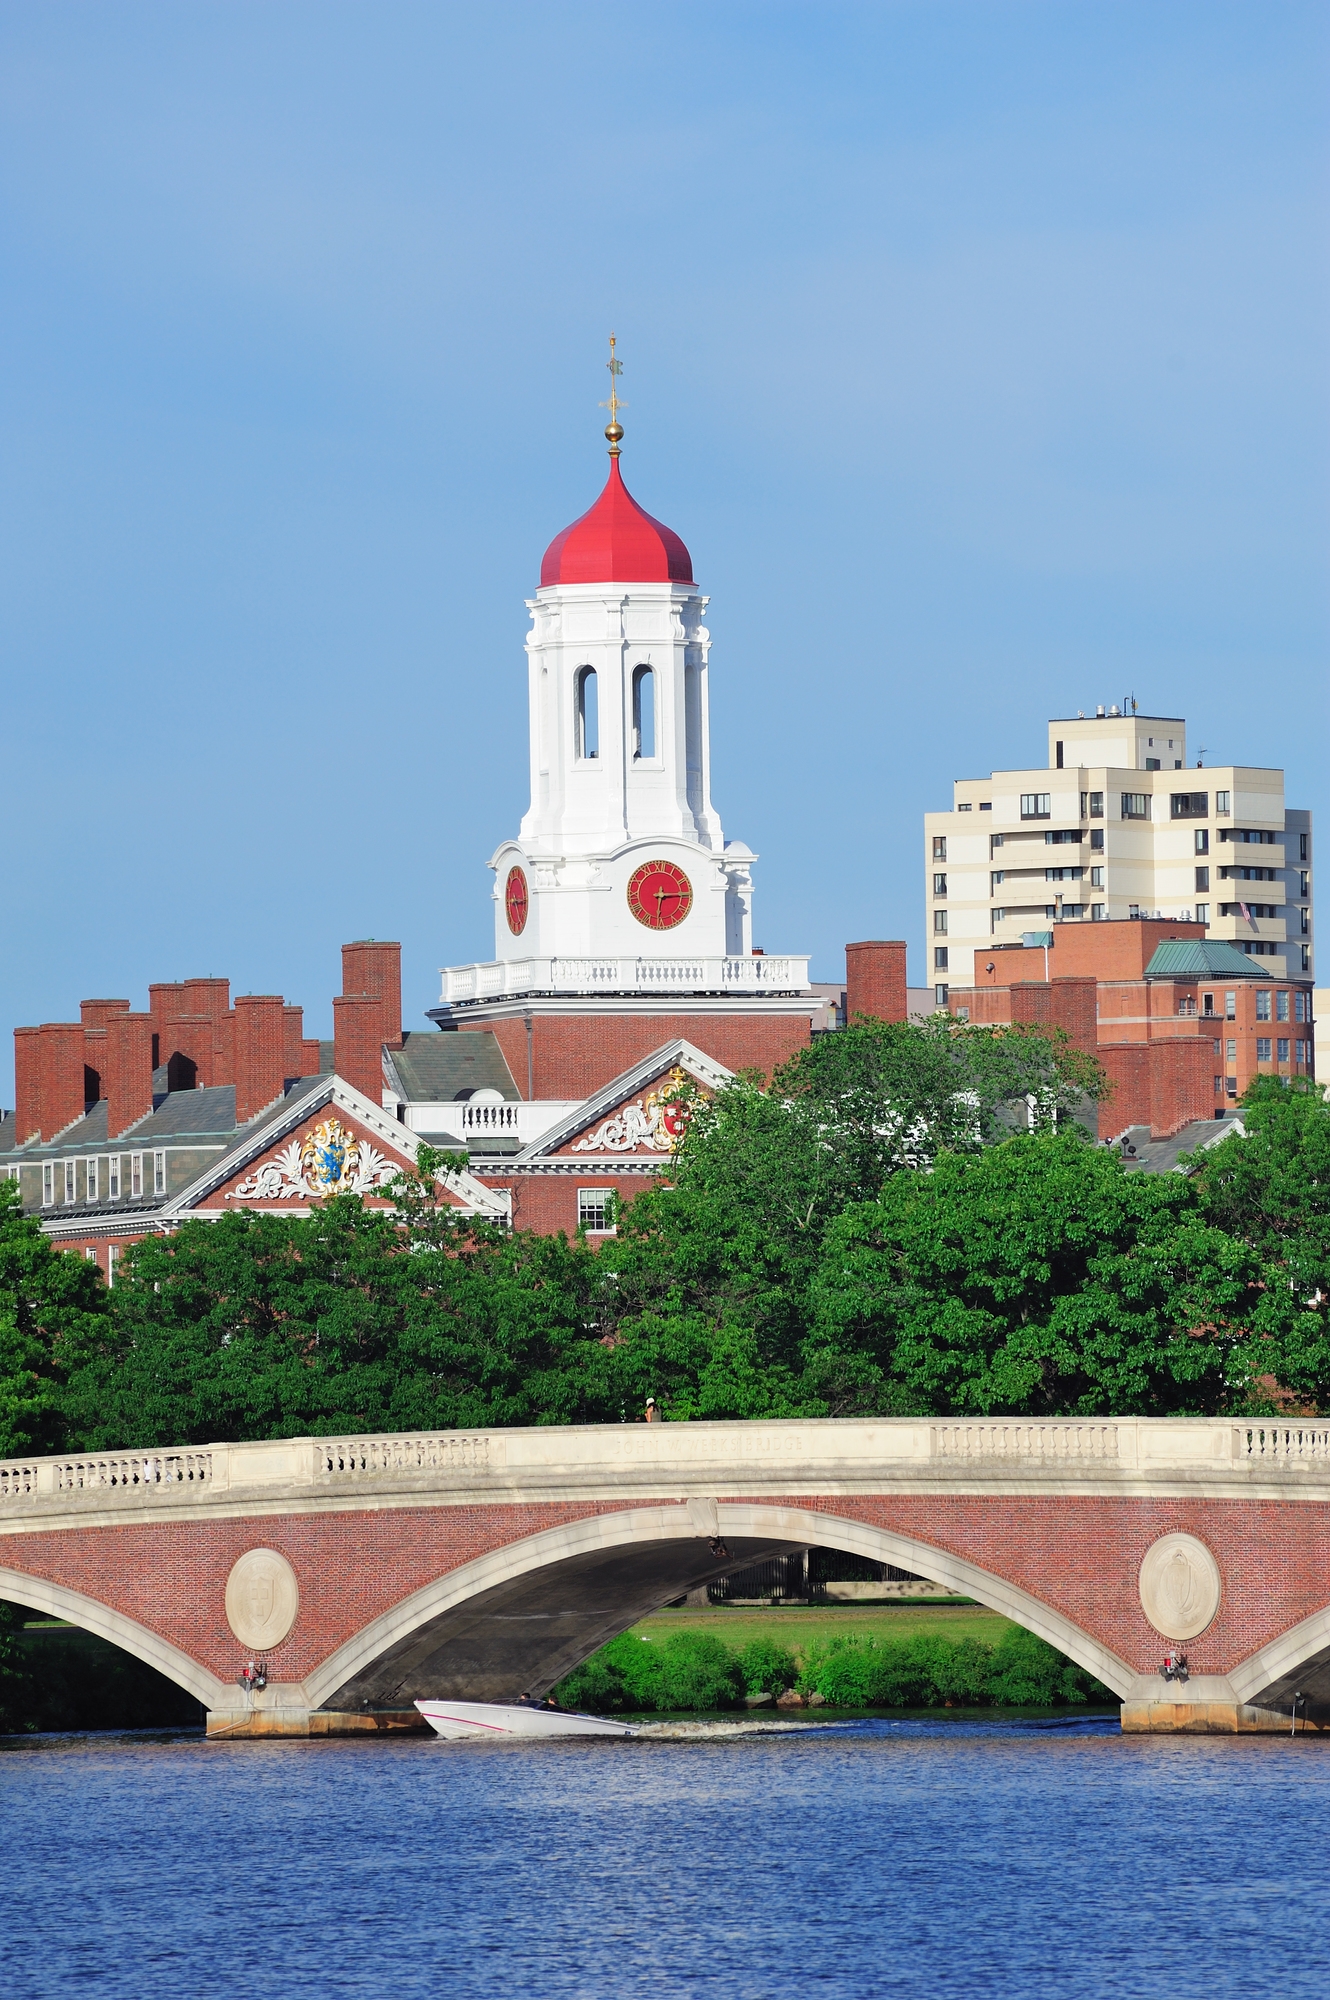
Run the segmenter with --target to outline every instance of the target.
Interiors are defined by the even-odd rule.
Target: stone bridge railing
[[[1237,1497],[1265,1492],[1312,1497],[1308,1484],[1330,1483],[1330,1424],[1196,1419],[1111,1418],[1079,1420],[831,1420],[560,1427],[297,1439],[160,1450],[90,1452],[0,1461],[0,1524],[76,1512],[253,1502],[269,1509],[286,1499],[299,1511],[362,1502],[371,1495],[430,1491],[539,1499],[649,1493],[657,1497],[799,1491],[1089,1491],[1147,1495],[1188,1492]]]

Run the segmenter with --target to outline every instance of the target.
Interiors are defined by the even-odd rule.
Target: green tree
[[[1277,1400],[1281,1390],[1322,1411],[1330,1406],[1330,1107],[1320,1086],[1308,1079],[1260,1076],[1249,1086],[1241,1105],[1243,1129],[1185,1161],[1201,1216],[1263,1260],[1266,1278],[1251,1324],[1264,1349],[1263,1371]]]
[[[942,1156],[931,1173],[895,1176],[874,1203],[851,1205],[830,1229],[814,1295],[814,1340],[856,1356],[919,1413],[989,1414],[1202,1413],[1244,1405],[1255,1366],[1252,1318],[1263,1296],[1260,1256],[1204,1219],[1185,1178],[1127,1172],[1114,1154],[1064,1134],[1019,1136],[974,1157]]]
[[[95,1264],[78,1254],[55,1249],[37,1218],[23,1216],[17,1183],[0,1181],[0,1457],[57,1451],[67,1442],[61,1390],[70,1372],[103,1342],[108,1329],[107,1295]]]

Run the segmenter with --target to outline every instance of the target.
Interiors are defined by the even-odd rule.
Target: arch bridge
[[[895,1564],[973,1597],[1041,1636],[1116,1691],[1127,1730],[1287,1730],[1296,1697],[1299,1727],[1330,1727],[1330,1426],[1123,1418],[1072,1420],[833,1420],[564,1427],[310,1439],[0,1461],[0,1597],[83,1626],[150,1663],[205,1704],[210,1735],[333,1734],[407,1724],[416,1696],[504,1699],[545,1689],[652,1608],[769,1555],[820,1545]],[[269,1685],[250,1696],[236,1682],[250,1653],[266,1658]],[[1161,1675],[1168,1646],[1187,1655],[1186,1685]]]

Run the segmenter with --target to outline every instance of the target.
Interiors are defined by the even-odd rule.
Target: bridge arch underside
[[[401,1708],[419,1698],[510,1700],[525,1692],[541,1695],[601,1646],[643,1617],[692,1589],[770,1556],[818,1545],[896,1565],[974,1598],[1042,1637],[1123,1697],[1139,1681],[1137,1672],[1098,1640],[1022,1588],[919,1539],[819,1511],[734,1503],[721,1505],[713,1523],[727,1553],[718,1557],[684,1508],[659,1507],[601,1516],[540,1534],[437,1580],[358,1633],[305,1681],[310,1707],[334,1711]]]

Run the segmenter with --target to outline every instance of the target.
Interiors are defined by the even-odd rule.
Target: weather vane
[[[616,335],[612,331],[609,337],[610,357],[607,366],[611,376],[611,393],[609,399],[599,406],[609,410],[611,420],[604,432],[609,441],[610,453],[614,456],[619,455],[620,443],[624,434],[623,428],[618,419],[618,412],[628,406],[617,396],[617,379],[622,373],[622,363],[616,356]]]

